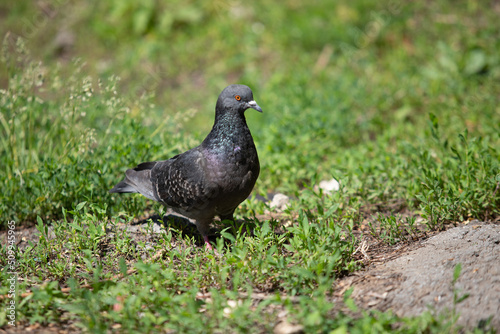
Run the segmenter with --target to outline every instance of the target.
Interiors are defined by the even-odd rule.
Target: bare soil
[[[378,261],[364,270],[344,278],[338,283],[340,293],[353,286],[353,292],[351,296],[362,309],[376,309],[382,311],[391,310],[399,316],[416,316],[427,310],[441,314],[455,311],[460,315],[456,324],[471,328],[478,327],[500,329],[500,225],[483,223],[476,221],[468,224],[452,228],[437,234],[423,241],[410,245],[393,259]],[[462,265],[461,273],[455,285],[452,284],[454,270],[457,263]],[[454,292],[458,298],[467,294],[468,298],[454,305]],[[487,327],[487,321],[491,317],[491,323]]]

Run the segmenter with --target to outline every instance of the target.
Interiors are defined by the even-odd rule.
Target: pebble
[[[278,194],[275,194],[270,204],[270,208],[277,210],[279,212],[285,210],[288,206],[290,201],[289,197],[281,193],[276,193]]]
[[[336,191],[338,191],[340,187],[340,185],[338,181],[336,179],[332,178],[331,180],[324,180],[319,183],[319,188],[323,190],[323,193],[329,195]]]

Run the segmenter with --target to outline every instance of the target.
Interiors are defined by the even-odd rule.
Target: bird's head
[[[242,113],[246,110],[250,108],[257,110],[257,111],[262,112],[262,110],[258,104],[254,101],[253,96],[252,90],[247,86],[243,85],[233,84],[225,88],[221,93],[217,101],[216,109],[217,111],[228,110],[233,110],[238,111]]]

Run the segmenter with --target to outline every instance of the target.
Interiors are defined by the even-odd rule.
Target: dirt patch
[[[483,325],[490,316],[492,328],[500,329],[500,226],[476,223],[449,229],[422,242],[414,249],[403,253],[398,257],[381,264],[374,264],[366,270],[345,278],[339,284],[339,288],[354,287],[352,297],[362,309],[375,309],[383,311],[390,309],[399,316],[414,316],[430,309],[440,313],[450,311],[454,308],[459,313],[458,324],[470,328]],[[462,268],[461,274],[454,287],[452,283],[454,269],[457,264],[461,264]],[[454,289],[458,296],[469,295],[465,300],[455,305],[453,301]]]

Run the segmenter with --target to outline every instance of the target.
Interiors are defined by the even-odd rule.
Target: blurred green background
[[[499,23],[500,5],[495,1],[454,1],[414,2],[360,0],[354,1],[283,1],[279,3],[226,1],[61,1],[4,1],[0,6],[0,29],[4,37],[0,75],[0,85],[4,90],[2,105],[2,151],[4,190],[4,215],[31,220],[38,214],[56,218],[61,207],[75,203],[77,198],[93,198],[106,204],[110,214],[124,204],[109,201],[106,191],[127,168],[147,159],[163,159],[197,145],[210,130],[216,97],[228,83],[248,84],[265,113],[246,113],[261,159],[263,169],[256,189],[259,194],[282,190],[290,195],[323,179],[340,178],[362,202],[385,203],[390,200],[403,200],[405,208],[418,209],[426,167],[442,177],[439,185],[444,191],[449,180],[466,178],[470,187],[470,174],[447,175],[440,171],[461,173],[465,170],[449,147],[467,153],[458,134],[483,140],[471,157],[488,155],[494,163],[498,158],[500,56]],[[497,168],[495,163],[488,171],[487,187],[495,187]],[[50,186],[54,175],[61,177],[66,170],[68,176]],[[457,186],[456,195],[460,196],[465,186]]]

